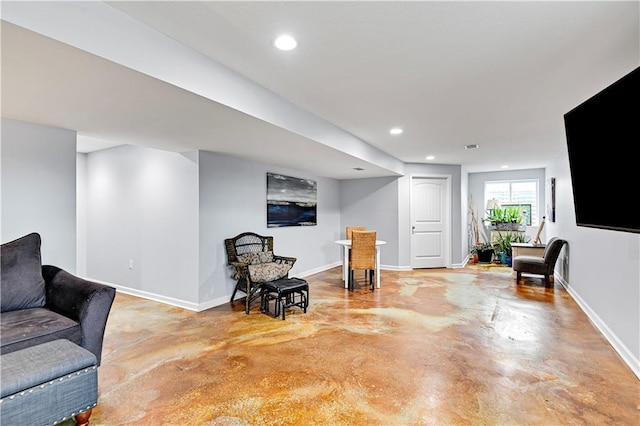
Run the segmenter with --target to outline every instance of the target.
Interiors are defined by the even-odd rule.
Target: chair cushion
[[[1,267],[1,295],[0,312],[5,312],[24,309],[43,307],[45,303],[45,284],[42,274],[41,255],[40,251],[41,243],[40,234],[32,233],[13,241],[2,244],[0,249]]]
[[[264,263],[273,262],[273,251],[262,251],[260,252],[255,252],[245,253],[237,256],[238,261],[252,265]]]
[[[66,339],[80,346],[82,337],[80,323],[45,308],[32,308],[16,311],[4,312],[0,314],[0,333],[2,337],[0,353],[4,354],[57,339]]]
[[[514,271],[518,271],[523,272],[534,274],[544,275],[548,273],[548,265],[543,258],[535,256],[523,255],[514,258],[512,262],[512,267]]]
[[[249,274],[253,282],[264,282],[273,281],[285,277],[288,273],[292,266],[292,265],[285,263],[268,262],[259,264],[249,265]]]

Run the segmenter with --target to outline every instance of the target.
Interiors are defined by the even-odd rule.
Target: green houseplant
[[[520,230],[521,227],[524,220],[524,217],[520,208],[513,206],[512,207],[498,208],[492,209],[488,211],[488,215],[484,220],[484,222],[489,224],[492,229],[501,230]]]
[[[524,234],[516,232],[507,231],[503,231],[498,234],[498,238],[494,244],[494,248],[497,253],[504,253],[504,261],[501,261],[501,263],[505,263],[511,267],[512,251],[512,243],[526,243],[531,239]]]

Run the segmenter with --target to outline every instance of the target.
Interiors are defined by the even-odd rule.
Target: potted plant
[[[520,208],[513,206],[512,207],[498,208],[492,209],[488,211],[488,215],[483,221],[490,224],[491,229],[500,230],[512,230],[516,231],[521,229],[524,218]]]
[[[495,251],[497,252],[500,259],[500,263],[507,264],[507,258],[512,258],[512,251],[511,242],[513,241],[514,235],[510,231],[500,232],[494,246]]]
[[[477,255],[479,263],[490,263],[494,252],[494,248],[492,244],[484,242],[480,242],[473,247],[472,253]]]
[[[494,245],[496,252],[504,253],[504,262],[501,258],[501,263],[505,263],[509,266],[511,266],[512,256],[512,243],[524,243],[529,242],[530,238],[523,234],[516,232],[505,231],[499,233],[498,237]]]

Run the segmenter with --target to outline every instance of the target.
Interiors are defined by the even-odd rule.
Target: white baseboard
[[[119,292],[166,304],[197,312],[201,311],[208,308],[202,309],[200,304],[164,296],[140,290],[130,288],[119,285],[109,284],[115,287]],[[228,301],[229,297],[225,300]]]
[[[341,266],[342,262],[340,261],[338,262],[334,262],[334,263],[323,266],[309,270],[301,272],[295,272],[294,268],[292,273],[290,270],[289,276],[292,277],[298,277],[302,278],[315,274],[331,269],[337,266]]]
[[[633,354],[607,325],[601,319],[580,296],[580,295],[573,290],[564,279],[556,274],[554,274],[555,279],[564,287],[569,294],[576,302],[594,325],[605,338],[636,376],[640,379],[640,359],[636,358]]]
[[[381,263],[380,268],[381,270],[400,271],[411,271],[413,267],[409,266],[402,266],[382,265]]]

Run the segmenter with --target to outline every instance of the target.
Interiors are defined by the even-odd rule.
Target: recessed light
[[[353,169],[353,170],[360,171],[364,171],[365,169],[360,167],[356,167],[354,168]]]
[[[502,165],[501,168],[504,169],[509,168],[509,166],[507,165]]]
[[[426,157],[426,160],[433,160],[436,158],[432,155],[430,155]]]
[[[297,41],[291,36],[286,34],[283,34],[276,38],[274,42],[275,47],[276,47],[281,50],[287,51],[290,50],[295,49],[297,45]]]
[[[403,129],[397,127],[395,128],[390,129],[390,134],[394,135],[398,135],[403,133]]]

